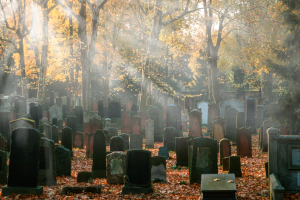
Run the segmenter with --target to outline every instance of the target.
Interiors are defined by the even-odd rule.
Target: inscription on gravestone
[[[122,161],[123,163],[122,159],[113,159],[111,162],[111,174],[114,175],[118,175],[123,174]]]
[[[210,168],[212,166],[211,153],[211,148],[209,147],[198,147],[197,152],[197,158],[196,167],[203,168]]]
[[[293,147],[292,152],[292,165],[300,165],[300,149],[294,149]]]

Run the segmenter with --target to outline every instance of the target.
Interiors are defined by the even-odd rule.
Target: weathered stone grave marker
[[[107,174],[107,183],[110,184],[123,184],[124,180],[124,176],[126,173],[126,154],[123,152],[119,152],[115,151],[117,152],[113,152],[107,155],[107,166],[106,170]]]

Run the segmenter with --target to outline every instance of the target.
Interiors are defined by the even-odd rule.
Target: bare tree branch
[[[0,36],[0,40],[3,41],[8,42],[12,44],[13,44],[13,45],[17,52],[19,52],[19,50],[14,42],[10,40],[5,39]]]
[[[197,11],[201,9],[205,9],[203,8],[196,8],[198,9],[189,10],[191,11],[184,12],[181,14],[177,16],[172,19],[170,19],[164,22],[162,22],[162,26],[167,26],[167,25],[176,21],[189,14],[193,12]]]
[[[186,6],[184,11],[187,12],[188,11],[188,7],[190,2],[190,0],[187,0]]]
[[[2,10],[4,18],[5,23],[7,28],[11,30],[15,30],[15,27],[9,27],[9,26],[6,16],[3,6],[1,0],[0,2],[1,10]]]
[[[106,4],[108,0],[103,0],[100,4],[96,9],[98,12],[101,8],[102,10],[105,4]]]
[[[148,15],[148,12],[145,11],[141,5],[139,1],[140,0],[135,0],[137,1],[140,8],[145,15]]]
[[[57,2],[47,10],[48,14],[58,5],[58,2]]]
[[[66,12],[70,12],[71,15],[75,17],[78,21],[80,20],[80,16],[78,15],[74,12],[72,11],[74,10],[72,10],[68,7],[63,4],[62,0],[57,0],[57,1],[61,6],[64,10]]]

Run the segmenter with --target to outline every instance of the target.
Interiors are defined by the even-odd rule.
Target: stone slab
[[[14,193],[17,194],[26,195],[24,194],[41,195],[43,192],[43,186],[38,186],[33,188],[17,187],[9,187],[5,186],[3,187],[2,188],[2,196],[9,196]]]
[[[101,187],[99,186],[87,186],[85,187],[81,186],[77,187],[67,186],[62,189],[61,194],[76,194],[84,192],[88,192],[96,194],[100,194],[101,192]]]

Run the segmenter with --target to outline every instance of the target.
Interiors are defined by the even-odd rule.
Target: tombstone
[[[251,128],[247,129],[248,128],[238,128],[236,132],[237,136],[236,134],[237,151],[237,155],[243,157],[252,157],[252,147],[251,132]]]
[[[66,120],[67,114],[67,106],[66,105],[62,105],[63,121],[65,118]]]
[[[229,159],[229,173],[234,173],[236,177],[242,177],[241,165],[240,161],[240,157],[238,156],[230,156]]]
[[[126,173],[126,154],[123,152],[113,152],[107,155],[107,165],[106,169],[107,183],[110,184],[123,184],[124,182],[124,176]]]
[[[229,111],[228,109],[225,115],[225,137],[230,140],[233,141],[234,141],[235,137],[236,127],[236,116],[238,111],[234,108],[230,108]]]
[[[71,176],[71,151],[63,146],[59,146],[55,148],[55,152],[56,166],[56,176]]]
[[[225,120],[223,118],[217,117],[214,119],[213,126],[213,138],[217,140],[218,142],[225,137]]]
[[[264,100],[263,109],[263,121],[264,121],[268,118],[270,117],[270,113],[269,113],[268,109],[270,105],[270,104],[269,100]]]
[[[177,106],[173,104],[171,104],[167,106],[167,114],[166,123],[166,127],[173,127],[177,130],[178,130],[179,124],[177,123],[177,119],[178,111]]]
[[[73,157],[72,146],[73,146],[72,135],[72,129],[68,127],[65,127],[62,129],[61,144],[62,145],[66,148],[70,150],[71,154],[71,157]]]
[[[30,107],[30,115],[35,122],[35,125],[37,129],[39,126],[38,111],[38,106],[34,105]]]
[[[151,157],[151,181],[154,183],[161,182],[165,183],[167,182],[166,175],[166,158],[163,156],[155,156]]]
[[[168,148],[167,146],[162,146],[164,147],[159,147],[159,150],[158,155],[160,156],[164,156],[168,161],[169,157],[169,153]]]
[[[121,118],[121,107],[120,102],[116,101],[111,101],[109,102],[108,111],[108,115],[109,113],[108,117],[111,118]]]
[[[53,118],[52,121],[52,125],[56,125],[57,127],[58,123],[58,122],[57,118]]]
[[[261,105],[257,105],[257,111],[256,124],[256,128],[260,128],[263,122],[263,106]]]
[[[124,144],[124,150],[129,150],[129,136],[130,138],[129,134],[123,133],[119,135],[119,136],[123,138]]]
[[[150,119],[146,121],[145,134],[145,148],[154,148],[154,121]]]
[[[223,101],[219,103],[220,117],[223,118],[225,117],[225,111],[226,113],[225,107],[227,106],[231,108],[235,108],[238,112],[244,112],[244,104],[246,104],[242,101],[234,99],[230,99],[232,100]]]
[[[189,160],[190,164],[189,165],[189,174],[190,184],[197,183],[201,184],[201,175],[204,174],[217,174],[218,172],[217,157],[217,140],[210,138],[196,137],[191,140],[192,146],[192,148],[189,148]]]
[[[76,126],[77,122],[77,117],[75,116],[68,116],[67,118],[67,122],[66,126],[70,127],[72,129],[72,133],[76,132],[77,130],[77,124]]]
[[[39,166],[38,185],[41,186],[52,186],[56,184],[56,170],[54,160],[55,162],[54,144],[53,140],[51,140],[47,138],[42,138],[40,139],[39,156]]]
[[[130,124],[131,126],[130,119],[130,112],[125,110],[126,111],[122,111],[121,122],[122,128],[121,132],[124,133],[129,133],[127,134],[131,133]]]
[[[7,153],[3,150],[1,150],[0,153],[0,184],[2,185],[6,185],[7,183],[7,171],[8,173],[7,168]]]
[[[136,115],[132,117],[131,120],[131,134],[135,134],[135,133],[139,134],[141,129],[141,117]]]
[[[42,103],[40,99],[34,98],[29,98],[28,100],[27,98],[26,105],[26,110],[27,110],[26,114],[30,114],[30,104],[33,105],[41,105],[41,103]]]
[[[42,127],[43,131],[40,132],[43,133],[44,133],[48,139],[52,140],[52,126],[48,124],[43,124]]]
[[[189,136],[198,137],[202,137],[202,130],[201,117],[201,113],[202,115],[201,111],[200,111],[196,109],[192,110],[189,114]]]
[[[225,157],[222,159],[222,163],[223,171],[229,171],[229,157]]]
[[[49,114],[49,120],[50,124],[53,124],[53,118],[56,118],[57,120],[61,119],[62,121],[63,117],[63,114],[61,108],[56,105],[52,105],[48,110]]]
[[[89,183],[87,182],[92,183],[93,181],[93,177],[92,172],[86,171],[81,171],[83,172],[78,172],[77,179],[77,183]]]
[[[135,133],[135,134],[130,135],[130,149],[143,149],[143,136],[140,134]]]
[[[1,133],[0,136],[0,149],[1,151],[5,151],[6,140],[2,135]]]
[[[160,109],[156,107],[152,107],[151,109],[147,111],[147,117],[148,121],[150,119],[154,121],[154,142],[163,142],[163,138],[162,131],[163,131],[162,126],[162,114]]]
[[[269,129],[271,127],[277,128],[278,126],[276,122],[271,120],[272,119],[268,119],[263,122],[263,127],[262,142],[262,148],[263,152],[267,152],[268,150],[268,144],[267,129]]]
[[[187,127],[188,115],[181,115],[182,127],[182,131],[187,131]]]
[[[71,100],[70,96],[67,96],[67,101],[66,106],[67,104],[67,109],[69,109],[71,105]]]
[[[128,100],[130,101],[127,101],[126,108],[126,110],[131,110],[132,104],[132,100]]]
[[[116,151],[124,151],[124,142],[122,137],[118,136],[113,136],[110,140],[110,150],[111,152]]]
[[[81,106],[75,106],[74,110],[74,114],[77,118],[76,130],[81,131],[83,131],[83,107]]]
[[[100,118],[104,118],[103,107],[103,100],[101,99],[99,100],[98,101],[98,115],[102,117]]]
[[[49,106],[52,107],[50,106],[54,105],[54,92],[52,91],[50,91],[50,102]]]
[[[52,141],[53,139],[54,143],[58,143],[59,141],[58,131],[58,127],[54,125],[52,127]]]
[[[94,133],[88,133],[87,135],[86,150],[86,157],[88,158],[92,158],[93,156],[93,147],[94,137]]]
[[[38,105],[38,119],[41,120],[39,119],[43,118],[43,109],[42,105]]]
[[[43,187],[37,185],[38,181],[39,167],[39,134],[38,130],[31,128],[17,128],[12,131],[11,140],[11,148],[9,165],[9,169],[8,182],[7,187],[2,187],[2,196],[8,196],[13,193],[20,194],[26,194],[41,195],[43,191]]]
[[[94,136],[93,153],[93,163],[92,168],[93,178],[106,178],[106,145],[105,136],[102,130],[97,130],[99,131],[96,131]]]
[[[239,128],[246,127],[245,122],[245,116],[244,112],[237,112],[236,117],[236,128]]]
[[[109,145],[110,143],[111,138],[115,136],[118,136],[118,129],[114,127],[110,127],[107,131],[106,140],[106,144]]]
[[[84,147],[83,142],[84,144],[83,133],[78,131],[76,131],[78,132],[73,133],[73,148],[76,148],[83,149],[83,145]]]
[[[127,150],[126,167],[126,178],[124,187],[122,189],[122,194],[138,194],[143,193],[147,194],[152,192],[151,177],[151,152],[146,150],[129,150],[128,152]]]
[[[209,133],[212,129],[213,119],[218,116],[219,116],[218,105],[216,104],[209,104],[208,107],[208,131]]]
[[[137,115],[137,106],[134,104],[132,104],[131,109],[131,111],[135,112],[134,113],[134,115]]]
[[[138,114],[141,118],[141,127],[144,128],[145,128],[145,123],[147,119],[147,115],[146,112],[142,111],[138,112]]]
[[[201,123],[204,124],[208,124],[208,102],[204,101],[200,101],[202,102],[197,102],[197,108],[201,110],[202,114],[201,120],[202,119]]]
[[[231,145],[229,140],[225,138],[223,139],[221,139],[219,143],[219,147],[220,159],[220,165],[224,164],[223,163],[223,158],[231,156]]]
[[[248,98],[247,101],[247,114],[246,123],[246,127],[252,127],[252,129],[255,129],[255,100],[252,98]],[[255,130],[251,131],[254,132],[255,132]]]
[[[17,118],[19,118],[19,114],[20,115],[28,113],[26,111],[26,104],[25,102],[21,100],[17,100],[15,104],[16,114],[17,112]]]
[[[176,160],[176,166],[188,166],[188,145],[187,143],[190,138],[191,137],[177,137],[175,138],[175,142]]]
[[[106,118],[105,121],[105,129],[108,130],[111,126],[111,119],[110,118]]]
[[[177,133],[176,129],[173,127],[166,127],[164,130],[164,146],[167,146],[169,151],[175,151],[175,138],[177,134]]]

